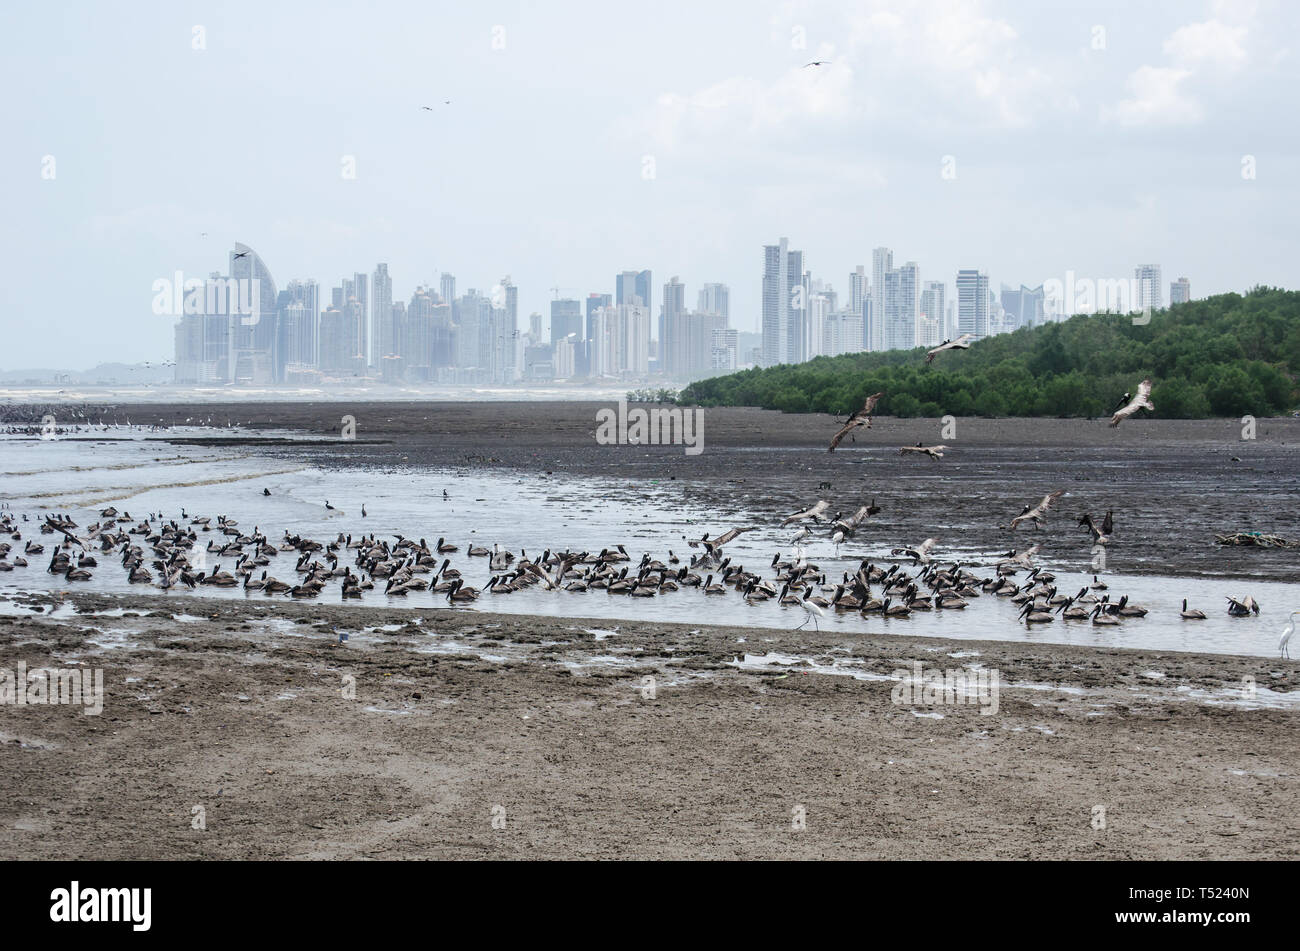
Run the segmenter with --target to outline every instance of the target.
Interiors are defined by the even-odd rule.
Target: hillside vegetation
[[[1300,292],[1258,287],[1245,295],[1231,293],[1178,305],[1152,314],[1149,324],[1135,325],[1130,315],[1079,315],[1070,320],[987,338],[964,350],[944,351],[927,367],[924,348],[817,358],[807,363],[749,370],[696,382],[682,391],[679,403],[708,406],[753,406],[784,411],[846,414],[859,408],[868,393],[884,392],[877,413],[898,416],[1097,416],[1111,413],[1120,398],[1146,376],[1153,380],[1154,415],[1166,418],[1284,414],[1297,405],[1296,373],[1300,365]]]

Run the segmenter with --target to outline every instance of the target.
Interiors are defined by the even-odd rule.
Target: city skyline
[[[161,279],[155,284],[154,312],[174,315],[174,380],[179,383],[308,383],[349,378],[395,383],[506,384],[601,380],[689,382],[715,374],[857,352],[930,348],[962,334],[978,339],[1097,311],[1135,312],[1165,305],[1160,264],[1136,265],[1130,281],[1067,274],[1032,287],[1003,284],[995,294],[988,274],[972,268],[958,270],[951,298],[947,282],[924,275],[915,260],[893,267],[893,249],[881,246],[872,251],[872,281],[861,264],[848,273],[849,294],[842,298],[832,282],[817,275],[785,236],[763,248],[761,334],[742,333],[730,325],[730,286],[708,281],[698,291],[696,310],[686,307],[687,286],[674,274],[662,286],[658,315],[653,310],[653,269],[623,270],[613,276],[614,293],[588,292],[584,320],[583,301],[551,287],[550,318],[534,310],[521,330],[518,287],[507,274],[483,292],[471,287],[457,297],[455,274],[441,271],[436,292],[430,282],[415,284],[409,301],[393,300],[393,281],[386,262],[377,262],[372,273],[356,272],[329,289],[329,303],[322,307],[317,279],[293,279],[279,291],[272,273],[253,247],[237,242],[229,253],[229,272],[211,271],[207,279]],[[1192,300],[1191,281],[1182,276],[1168,286],[1170,304]]]
[[[545,15],[516,2],[438,11],[396,3],[374,18],[289,3],[271,10],[240,1],[199,13],[146,4],[123,12],[82,5],[73,16],[29,6],[11,15],[15,48],[0,67],[11,86],[31,93],[7,99],[0,182],[7,218],[0,245],[17,279],[0,290],[10,332],[5,367],[165,358],[169,331],[148,308],[152,281],[176,273],[205,277],[217,252],[239,239],[258,249],[281,275],[346,275],[384,260],[392,272],[436,287],[442,270],[494,282],[507,267],[520,290],[519,313],[547,312],[552,286],[579,300],[634,261],[696,289],[713,280],[730,284],[731,327],[751,333],[761,326],[761,281],[753,279],[754,247],[788,234],[816,274],[850,296],[849,275],[883,243],[949,285],[962,267],[1029,288],[1065,272],[1127,280],[1137,262],[1162,261],[1165,276],[1191,274],[1197,297],[1264,284],[1293,287],[1300,244],[1286,211],[1300,203],[1300,154],[1290,122],[1297,66],[1284,44],[1300,13],[1281,4],[1163,3],[1046,10],[1027,2],[884,4],[662,4],[592,82],[593,55],[630,24],[628,13],[577,2]],[[94,299],[51,292],[74,283]]]

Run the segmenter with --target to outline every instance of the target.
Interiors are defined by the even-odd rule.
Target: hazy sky
[[[951,286],[959,266],[987,269],[994,287],[1060,276],[1131,277],[1134,264],[1161,263],[1165,281],[1187,274],[1196,296],[1263,283],[1294,287],[1300,250],[1296,40],[1300,6],[1286,2],[802,2],[312,3],[31,3],[5,9],[0,167],[0,245],[6,264],[0,295],[6,341],[0,367],[87,367],[103,360],[171,359],[173,318],[152,314],[154,280],[223,270],[235,240],[256,248],[282,287],[291,278],[317,278],[324,294],[342,277],[387,261],[397,300],[449,270],[461,291],[511,276],[520,289],[521,330],[530,311],[548,312],[554,285],[567,297],[612,291],[617,270],[652,268],[656,311],[671,274],[686,282],[689,307],[703,281],[729,283],[734,327],[757,330],[763,245],[786,235],[814,273],[847,294],[847,274],[880,244]],[[355,156],[356,178],[342,177],[344,156]],[[1243,156],[1254,156],[1255,179],[1243,178]]]

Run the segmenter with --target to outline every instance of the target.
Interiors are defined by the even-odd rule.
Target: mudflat
[[[1296,662],[1272,658],[896,636],[871,623],[865,633],[747,628],[582,619],[580,596],[566,618],[250,599],[240,602],[142,590],[135,594],[17,595],[0,619],[0,669],[90,666],[104,670],[104,711],[96,717],[64,705],[0,706],[0,768],[10,780],[0,808],[0,856],[104,858],[1296,858],[1299,821],[1290,805],[1300,763]],[[1256,531],[1299,537],[1300,420],[1260,420],[1252,441],[1235,421],[1130,420],[1114,431],[1101,420],[959,420],[950,439],[935,420],[880,419],[832,454],[824,449],[837,420],[745,410],[705,410],[704,452],[688,456],[680,446],[598,446],[594,403],[361,404],[129,407],[132,422],[232,424],[255,451],[330,468],[508,470],[541,478],[564,473],[609,479],[625,497],[645,481],[676,482],[684,498],[712,505],[722,529],[736,511],[783,516],[822,496],[847,509],[874,496],[882,509],[871,529],[906,542],[953,532],[993,551],[1042,541],[1087,558],[1088,538],[1072,531],[1078,513],[1114,510],[1122,570],[1295,581],[1298,550],[1226,548],[1213,543],[1215,531]],[[897,693],[916,663],[928,671],[997,672],[997,706]],[[1021,506],[1059,488],[1068,491],[1047,532],[1006,529]],[[897,452],[919,441],[951,447],[939,462]],[[342,415],[356,417],[357,441],[336,440]],[[188,438],[162,428],[150,438]]]
[[[74,659],[105,669],[104,710],[92,717],[69,705],[5,708],[0,758],[10,794],[0,801],[0,854],[7,858],[1208,858],[1295,859],[1300,821],[1289,806],[1300,763],[1295,706],[1273,707],[1297,688],[1297,664],[1258,658],[898,637],[528,617],[461,611],[407,611],[306,603],[238,604],[208,599],[75,594],[56,617],[0,617],[0,665],[65,666]],[[1000,676],[997,710],[979,703],[926,703],[921,695],[896,696],[899,675],[917,664],[947,672],[978,664]],[[130,642],[107,652],[93,646],[107,625],[132,628]],[[55,599],[34,595],[25,604],[53,611]]]

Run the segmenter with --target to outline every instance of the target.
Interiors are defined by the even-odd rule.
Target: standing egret
[[[1279,642],[1279,649],[1281,656],[1289,658],[1289,642],[1296,629],[1296,623],[1295,618],[1300,614],[1300,610],[1291,612],[1288,623],[1283,632]]]

